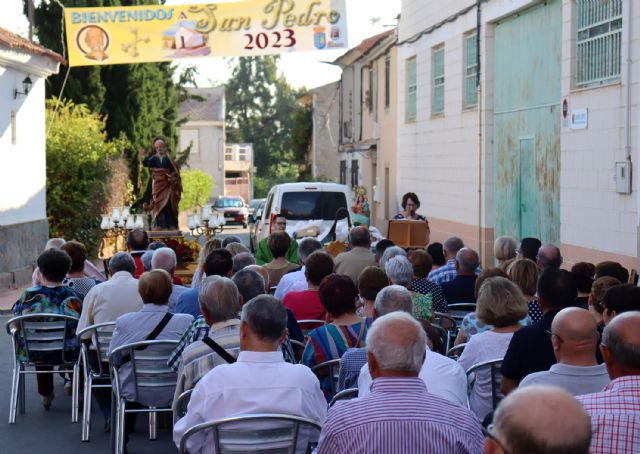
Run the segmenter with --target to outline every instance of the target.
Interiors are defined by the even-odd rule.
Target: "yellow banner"
[[[90,8],[65,8],[66,35],[70,66],[80,66],[167,61],[199,57],[226,56],[252,56],[316,50],[347,48],[347,28],[345,0],[245,0],[232,3],[214,3],[193,5]]]

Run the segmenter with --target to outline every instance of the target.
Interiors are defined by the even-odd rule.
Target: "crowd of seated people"
[[[640,287],[629,282],[629,272],[617,262],[575,263],[568,272],[559,247],[531,238],[498,237],[493,247],[497,267],[480,268],[480,255],[455,236],[421,249],[406,250],[385,239],[372,246],[368,228],[359,225],[349,233],[348,252],[333,257],[316,238],[304,238],[297,244],[282,228],[275,229],[261,245],[258,261],[236,236],[208,240],[202,248],[191,285],[182,285],[176,275],[177,254],[162,242],[150,242],[147,233],[137,228],[128,235],[129,252],[118,252],[110,258],[104,278],[87,259],[87,248],[78,241],[51,240],[38,259],[33,286],[25,291],[13,308],[15,316],[42,313],[66,314],[78,319],[76,331],[101,323],[116,323],[109,350],[151,338],[178,342],[166,363],[177,373],[176,385],[139,395],[132,366],[125,357],[115,357],[122,395],[133,408],[172,406],[188,391],[192,393],[185,413],[173,426],[173,439],[177,446],[187,431],[198,424],[222,418],[255,413],[279,413],[313,419],[323,427],[316,448],[318,453],[488,452],[621,453],[640,452]],[[37,374],[38,392],[47,411],[54,400],[54,374]],[[110,430],[111,390],[99,387],[91,393],[105,419],[105,430]],[[213,452],[211,431],[189,438],[188,452]],[[453,328],[440,324],[456,302],[469,307]],[[57,364],[45,354],[37,358],[39,371],[52,371]],[[337,392],[353,389],[353,398],[328,405]],[[466,372],[480,363],[495,361],[498,369],[479,369],[469,378]],[[135,412],[125,417],[125,440],[135,427]],[[79,340],[70,338],[65,347],[76,351],[80,341],[91,343],[91,332]],[[455,339],[457,354],[449,356],[444,347]],[[25,359],[24,345],[17,342],[16,358]],[[66,375],[64,389],[70,393],[70,376]],[[338,359],[332,372],[324,363]]]

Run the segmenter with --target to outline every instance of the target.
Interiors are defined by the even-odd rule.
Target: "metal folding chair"
[[[330,394],[327,399],[332,399],[335,394],[338,387],[339,374],[340,364],[341,359],[333,359],[319,364],[315,366],[311,369],[314,374],[320,379],[327,377],[327,376],[331,378],[330,383]],[[326,370],[326,374],[321,373]]]
[[[77,318],[59,314],[38,313],[14,317],[7,322],[6,327],[7,333],[11,335],[14,355],[14,363],[10,401],[9,424],[15,424],[17,409],[21,414],[25,414],[25,385],[24,376],[31,374],[45,374],[72,373],[74,383],[79,379],[78,366],[73,349],[64,343],[75,338],[74,332],[78,322]],[[72,422],[77,422],[78,412],[77,395],[72,395]],[[35,365],[58,366],[59,370],[43,371],[35,371]],[[23,362],[17,358],[17,345],[24,347],[26,358]],[[44,362],[38,360],[38,354],[45,354],[53,360]]]
[[[312,319],[306,319],[302,320],[299,320],[298,323],[304,336],[306,338],[309,332],[318,327],[326,324],[326,320]]]
[[[449,349],[446,354],[447,357],[457,360],[461,355],[463,351],[467,344],[468,343],[461,343]]]
[[[452,345],[457,335],[458,329],[458,324],[454,318],[450,314],[446,314],[438,312],[434,312],[433,319],[432,317],[431,324],[434,325],[439,326],[446,330],[449,334],[445,348],[447,352]]]
[[[329,404],[329,407],[332,407],[337,401],[342,400],[349,400],[357,397],[358,395],[358,388],[350,388],[341,391],[334,395],[332,399]]]
[[[476,303],[455,303],[453,304],[448,304],[448,314],[455,320],[458,325],[460,325],[465,316],[470,313],[476,311]]]
[[[290,341],[292,348],[294,352],[295,358],[298,363],[301,361],[303,352],[305,348],[305,344],[302,342],[292,339],[290,339]]]
[[[124,450],[124,429],[126,413],[149,413],[149,439],[157,439],[157,432],[156,422],[157,412],[173,412],[171,405],[154,405],[146,398],[164,387],[167,394],[173,395],[177,381],[177,374],[167,364],[167,360],[177,345],[179,341],[157,340],[142,341],[124,345],[112,350],[109,356],[109,364],[115,404],[115,413],[112,407],[112,429],[115,454],[122,454]],[[134,382],[136,401],[148,407],[137,409],[126,409],[128,400],[122,395],[122,386],[118,372],[123,365],[117,363],[117,359],[129,355],[130,359],[131,372]]]
[[[76,334],[80,340],[84,334],[91,333],[91,342],[90,346],[86,343],[81,341],[81,348],[79,361],[84,372],[84,395],[82,421],[81,441],[89,441],[89,436],[91,427],[92,393],[93,388],[106,388],[111,389],[110,374],[108,364],[108,351],[115,326],[115,322],[107,322],[88,326]],[[89,356],[95,352],[97,362],[97,368],[92,368]],[[93,380],[105,380],[104,384],[95,384]],[[79,386],[75,386],[73,392],[77,395],[79,392]]]
[[[492,394],[492,405],[494,411],[504,396],[501,391],[501,381],[502,377],[501,372],[501,366],[504,358],[498,358],[473,365],[467,370],[468,388],[468,395],[470,396],[476,381],[478,373],[486,371],[490,374]]]
[[[187,443],[192,436],[206,432],[205,444],[212,443],[215,454],[221,454],[242,452],[261,453],[284,453],[311,452],[317,444],[321,428],[318,422],[310,419],[296,416],[280,414],[250,414],[220,419],[196,425],[185,433],[180,442],[179,453],[184,454],[188,452]]]
[[[174,402],[172,407],[173,413],[173,420],[174,424],[187,413],[187,410],[193,389],[188,390],[183,392]]]

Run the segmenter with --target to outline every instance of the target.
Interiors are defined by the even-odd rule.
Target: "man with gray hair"
[[[534,385],[514,391],[502,400],[495,413],[492,426],[490,425],[484,445],[486,454],[499,454],[510,453],[533,454],[539,453],[552,454],[588,454],[591,432],[589,417],[576,399],[561,388],[541,385]],[[623,451],[605,449],[592,452],[621,452]]]
[[[109,322],[113,322],[120,316],[127,313],[139,311],[143,305],[141,297],[138,291],[138,281],[133,277],[136,267],[134,260],[128,252],[117,252],[109,261],[108,267],[111,278],[107,281],[91,288],[85,297],[80,318],[77,329],[79,331],[93,324]],[[90,332],[83,337],[88,339],[92,336]]]
[[[287,273],[282,277],[277,286],[274,296],[282,301],[284,297],[288,292],[308,290],[307,281],[305,275],[306,268],[305,268],[307,259],[310,254],[318,250],[322,249],[322,244],[314,238],[307,237],[301,240],[297,250],[298,257],[302,266],[300,270]]]
[[[445,265],[430,272],[428,276],[428,280],[441,285],[445,282],[453,280],[457,274],[456,269],[456,255],[464,246],[463,241],[459,238],[454,236],[447,239],[443,244],[443,250],[445,258],[447,261]]]
[[[377,294],[374,305],[373,314],[374,321],[378,317],[397,311],[403,311],[411,314],[413,309],[411,293],[404,287],[399,285],[391,285],[384,288]],[[367,364],[367,351],[365,347],[360,348],[351,348],[346,351],[341,358],[338,385],[338,391],[357,387],[358,379],[361,369]]]
[[[559,248],[552,244],[544,244],[539,248],[537,258],[537,265],[540,271],[550,268],[558,268],[562,265],[563,261]]]
[[[227,236],[223,239],[221,244],[221,248],[225,248],[230,244],[234,243],[238,243],[242,244],[242,242],[241,238],[235,235],[230,235],[228,236]]]
[[[593,436],[591,440],[591,452],[596,453],[612,452],[619,453],[637,453],[640,448],[640,311],[629,311],[616,316],[605,327],[600,347],[611,381],[601,392],[579,396],[577,397],[591,418]]]
[[[441,285],[444,296],[448,304],[463,303],[476,303],[476,298],[475,294],[476,270],[479,265],[479,257],[476,251],[469,248],[462,248],[457,253],[455,258],[456,264],[456,275],[452,280],[445,282]]]
[[[176,267],[177,265],[177,258],[174,250],[168,247],[161,247],[153,252],[151,260],[151,265],[152,269],[163,269],[169,273],[173,282]],[[177,285],[174,281],[172,284],[172,293],[169,298],[169,302],[168,306],[170,312],[174,312],[178,301],[181,295],[188,291],[189,289],[181,285]]]
[[[318,454],[336,454],[358,452],[394,453],[443,452],[478,453],[482,451],[483,438],[480,425],[473,414],[466,408],[452,403],[430,392],[429,384],[418,378],[426,355],[432,354],[426,350],[426,335],[420,324],[407,313],[397,311],[378,318],[370,328],[367,337],[368,370],[372,378],[371,393],[364,397],[336,403],[330,410],[322,430],[317,450]]]
[[[407,252],[403,248],[396,246],[391,246],[386,248],[379,260],[379,267],[384,271],[387,262],[394,257],[398,256],[402,256],[407,257]]]
[[[209,276],[204,279],[201,285],[199,296],[200,308],[206,322],[210,327],[208,335],[186,347],[181,356],[174,401],[179,397],[181,393],[192,388],[203,376],[216,366],[229,363],[229,357],[216,352],[215,348],[220,348],[226,351],[231,357],[236,358],[240,347],[240,321],[237,317],[241,307],[241,297],[237,287],[231,279],[219,276]]]
[[[255,259],[251,253],[247,252],[242,252],[235,255],[232,260],[233,264],[232,271],[236,273],[241,270],[248,266],[256,264]]]
[[[305,365],[285,363],[279,347],[286,337],[287,314],[283,305],[273,296],[261,295],[243,305],[240,329],[240,352],[235,363],[216,367],[199,381],[195,386],[186,415],[175,423],[173,434],[174,441],[178,446],[185,432],[193,426],[212,420],[241,414],[262,413],[275,413],[299,416],[323,422],[326,416],[326,402],[317,378]],[[187,446],[188,452],[213,452],[212,434],[204,432],[190,438]]]
[[[352,249],[348,252],[344,252],[337,255],[335,259],[335,271],[337,274],[348,275],[357,287],[358,283],[357,281],[360,274],[367,266],[376,266],[375,256],[371,250],[371,238],[369,230],[366,226],[359,226],[351,229],[349,233],[349,242]]]

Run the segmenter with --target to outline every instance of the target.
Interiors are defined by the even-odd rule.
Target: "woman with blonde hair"
[[[506,267],[515,259],[516,255],[516,247],[517,249],[516,241],[513,237],[507,236],[501,236],[495,239],[493,249],[496,260],[498,260],[498,267],[506,271]]]
[[[213,250],[221,248],[221,243],[219,239],[215,238],[210,238],[201,249],[199,255],[198,259],[197,268],[193,276],[192,281],[191,288],[197,288],[200,284],[203,277],[203,269],[205,261],[207,257]]]
[[[492,277],[485,280],[478,293],[476,311],[478,318],[486,324],[493,327],[489,330],[473,336],[469,341],[458,361],[461,366],[467,370],[476,364],[504,357],[514,332],[521,327],[520,320],[526,316],[528,308],[524,295],[517,285],[504,277]],[[470,404],[471,408],[481,421],[493,409],[491,372],[487,370],[477,371],[475,383],[470,396]]]
[[[531,324],[535,323],[542,319],[543,315],[536,296],[535,297],[538,277],[538,269],[536,263],[529,259],[519,259],[512,263],[509,267],[507,272],[510,278],[522,291],[529,307],[528,314]]]

